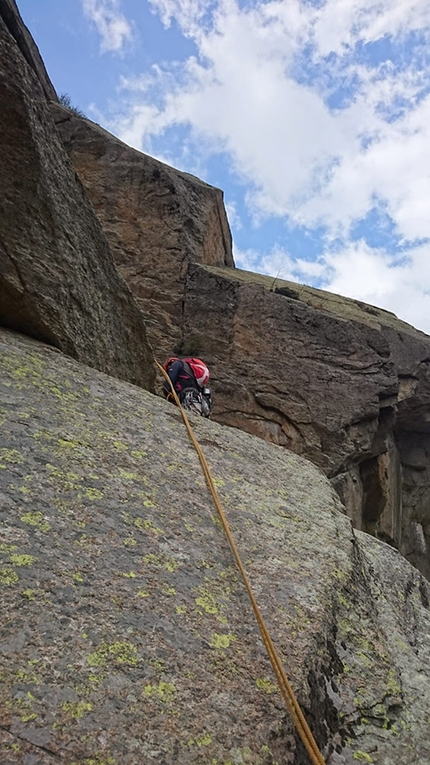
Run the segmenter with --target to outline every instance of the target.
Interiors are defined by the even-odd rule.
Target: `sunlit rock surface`
[[[128,146],[91,121],[83,119],[57,104],[51,104],[51,110],[66,149],[98,215],[115,257],[118,268],[125,278],[145,316],[148,335],[156,351],[161,357],[171,353],[173,347],[181,338],[183,303],[183,283],[188,264],[194,262],[215,266],[234,266],[231,235],[223,200],[223,192],[192,175],[180,171]]]

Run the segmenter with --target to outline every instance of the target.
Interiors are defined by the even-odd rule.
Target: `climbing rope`
[[[156,365],[171,387],[171,394],[180,411],[183,420],[189,435],[198,455],[207,482],[211,492],[222,524],[228,540],[237,566],[241,574],[246,589],[273,669],[280,689],[299,735],[309,755],[312,765],[325,765],[325,762],[301,709],[290,683],[286,675],[251,588],[249,580],[242,562],[214,483],[208,464],[189,422],[188,418],[181,404],[168,375],[158,361],[154,359]]]

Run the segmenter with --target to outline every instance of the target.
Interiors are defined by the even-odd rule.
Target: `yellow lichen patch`
[[[388,671],[387,684],[386,684],[388,692],[392,696],[401,696],[402,689],[397,676],[394,670],[391,667]]]
[[[210,646],[215,648],[220,649],[228,648],[232,642],[237,639],[235,635],[229,634],[221,634],[213,633],[210,640]]]
[[[72,449],[75,449],[83,445],[79,442],[67,439],[57,439],[57,444],[61,447]]]
[[[92,710],[92,704],[89,702],[79,701],[77,702],[67,701],[62,704],[62,708],[64,712],[69,713],[73,719],[79,719]]]
[[[0,584],[4,585],[11,586],[15,584],[19,581],[19,578],[15,571],[5,568],[0,569]]]
[[[141,459],[147,456],[147,452],[143,450],[132,450],[131,452],[131,456],[136,459]]]
[[[129,642],[123,642],[117,642],[110,644],[102,643],[96,651],[89,654],[86,658],[87,663],[91,666],[105,666],[110,662],[131,666],[135,666],[138,662],[137,648]]]
[[[88,676],[88,682],[94,686],[98,686],[102,680],[106,676],[102,675],[98,675],[90,673]]]
[[[126,578],[134,578],[136,577],[136,573],[132,571],[128,572],[118,572],[118,574]]]
[[[50,442],[54,440],[54,436],[51,431],[44,429],[43,429],[33,433],[32,438],[33,438],[37,441],[46,441]]]
[[[20,520],[25,523],[36,527],[43,532],[48,532],[51,527],[49,523],[45,520],[43,514],[39,511],[34,512],[28,511],[21,516]]]
[[[167,571],[172,572],[176,570],[179,566],[178,562],[172,559],[168,559],[163,563],[164,569],[165,567]]]
[[[187,743],[189,747],[194,746],[201,747],[205,746],[209,746],[212,742],[212,738],[210,734],[206,733],[199,737],[194,739],[192,738],[188,739]]]
[[[10,554],[10,561],[12,565],[17,567],[30,566],[38,559],[34,556],[23,554]]]
[[[142,557],[142,563],[148,565],[153,565],[160,566],[164,567],[167,571],[172,572],[178,568],[180,564],[176,560],[168,558],[164,556],[158,556],[152,553],[149,553]]]
[[[137,594],[139,597],[146,598],[150,596],[150,593],[149,593],[145,591],[141,588],[140,587],[137,591]]]
[[[16,680],[27,683],[32,683],[36,685],[40,685],[42,681],[41,677],[35,671],[33,665],[29,662],[30,666],[26,668],[20,668],[16,673]],[[33,701],[34,698],[31,693],[29,697],[27,693],[28,701]]]
[[[0,553],[9,554],[17,549],[18,549],[16,545],[3,543],[1,544],[0,545]]]
[[[114,440],[112,445],[117,452],[127,451],[128,447],[128,445],[118,440]]]
[[[152,553],[149,553],[142,557],[142,562],[143,564],[147,564],[162,565],[162,559],[158,556]]]
[[[11,701],[6,701],[6,706],[13,708],[15,712],[19,715],[22,722],[27,722],[36,719],[37,715],[33,709],[33,705],[36,700],[34,695],[28,690],[24,697],[16,697]]]
[[[195,599],[196,605],[200,607],[205,612],[211,614],[215,614],[218,621],[222,623],[226,623],[225,617],[220,614],[221,610],[226,608],[225,600],[229,598],[231,589],[221,577],[214,579],[209,576],[205,578],[205,584],[199,586],[198,590],[199,596]]]
[[[196,605],[201,607],[206,613],[214,614],[218,614],[218,608],[214,596],[204,588],[200,586],[199,590],[201,593],[201,595],[195,599]]]
[[[36,595],[34,590],[28,588],[28,589],[22,591],[22,596],[27,598],[28,600],[32,601],[36,599],[37,595]]]
[[[120,475],[124,480],[128,480],[139,481],[140,477],[138,473],[129,471],[122,469],[119,470]]]
[[[77,571],[73,573],[72,578],[75,581],[79,582],[83,582],[84,581],[84,577],[82,575],[79,571]]]
[[[374,761],[372,757],[368,754],[360,750],[356,750],[353,755],[353,759],[360,761],[363,761],[369,763],[373,763]]]
[[[166,703],[172,700],[176,693],[176,688],[173,683],[163,682],[165,681],[161,681],[156,685],[147,684],[142,691],[142,695],[146,697],[155,697],[161,701]]]
[[[82,483],[82,478],[77,474],[70,471],[64,471],[59,468],[51,463],[47,463],[46,467],[50,472],[52,478],[57,479],[59,483],[61,483],[64,489],[69,490],[76,490],[81,488],[80,483]]]
[[[176,591],[175,587],[167,585],[168,584],[163,584],[161,588],[161,592],[162,590],[163,594],[170,595],[175,595],[176,593]]]
[[[136,546],[137,542],[133,537],[128,537],[130,538],[126,538],[123,540],[123,544],[127,547],[129,547]]]
[[[265,678],[257,678],[255,682],[258,689],[265,693],[270,694],[278,690],[278,686],[276,684]]]
[[[148,519],[143,519],[138,517],[133,520],[133,525],[140,530],[144,530],[149,531],[156,535],[162,533],[160,529],[152,524],[152,522]]]
[[[20,718],[22,722],[28,722],[37,718],[37,714],[35,713],[30,712],[28,713],[23,713]]]
[[[85,489],[85,496],[89,499],[102,499],[104,495],[104,493],[100,490],[94,487],[89,487]]]
[[[2,448],[0,450],[0,463],[19,464],[24,462],[24,457],[20,453],[20,452],[14,449]]]

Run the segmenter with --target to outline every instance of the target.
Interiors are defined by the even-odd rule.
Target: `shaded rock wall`
[[[15,40],[22,54],[30,68],[33,70],[45,95],[48,100],[56,101],[57,97],[55,89],[50,79],[36,44],[21,17],[17,6],[15,0],[0,0],[0,16],[11,35]]]
[[[143,386],[152,387],[154,379],[151,350],[147,341],[144,321],[127,285],[119,275],[103,231],[59,139],[46,99],[49,89],[35,53],[28,45],[22,21],[13,14],[14,3],[0,4],[0,99],[2,106],[0,113],[0,169],[2,189],[0,208],[0,324],[36,337],[93,366]],[[21,50],[26,44],[30,52],[25,57]],[[31,53],[34,66],[27,63]],[[17,34],[19,45],[9,29]]]
[[[242,765],[309,765],[277,689],[244,591],[179,413],[162,399],[84,366],[29,339],[0,332],[0,413],[3,438],[0,449],[0,612],[9,615],[0,624],[0,761],[6,765],[69,763],[124,765],[195,765],[233,762]],[[328,765],[354,765],[358,761],[402,765],[430,762],[428,727],[430,648],[430,584],[393,549],[362,532],[354,532],[325,476],[310,463],[284,449],[240,431],[197,418],[193,422],[210,465],[255,592],[287,672]]]
[[[430,573],[429,556],[430,533],[429,490],[429,366],[430,338],[387,312],[327,293],[238,270],[206,268],[195,265],[189,269],[184,296],[184,340],[197,346],[213,370],[216,407],[214,416],[220,422],[240,428],[306,456],[322,468],[332,481],[356,527],[373,534],[397,547],[429,577]]]
[[[222,191],[206,184],[195,177],[177,170],[129,147],[101,128],[88,120],[77,117],[59,105],[53,103],[52,112],[66,148],[97,212],[115,256],[117,265],[131,288],[145,316],[150,339],[157,354],[162,358],[171,352],[181,335],[183,288],[183,280],[189,263],[194,261],[215,266],[234,266],[230,231],[223,203]]]

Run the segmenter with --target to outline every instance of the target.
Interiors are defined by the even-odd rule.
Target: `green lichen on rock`
[[[0,569],[0,584],[3,585],[10,586],[15,584],[19,581],[19,577],[15,571],[5,568]]]
[[[10,554],[10,563],[14,566],[19,567],[28,566],[32,566],[37,559],[36,557],[31,555],[25,554]]]
[[[142,696],[152,698],[150,697],[155,697],[164,703],[170,702],[174,697],[177,691],[177,690],[174,684],[169,682],[160,681],[158,684],[154,685],[149,684],[145,685],[142,692]]]
[[[21,765],[26,755],[36,753],[42,765],[52,765],[50,750],[69,763],[132,765],[186,765],[292,765],[301,755],[239,575],[202,476],[200,465],[177,411],[165,401],[79,364],[36,344],[6,333],[0,335],[0,386],[5,456],[0,473],[0,609],[9,616],[0,624],[0,761]],[[426,582],[391,548],[352,530],[322,473],[298,457],[244,433],[195,418],[196,436],[201,439],[254,591],[284,665],[327,760],[336,746],[345,762],[354,762],[354,753],[362,752],[399,765],[428,761],[428,616]]]
[[[127,666],[135,666],[138,662],[137,648],[129,642],[117,642],[110,644],[104,643],[95,651],[86,656],[86,661],[89,666],[93,666],[106,667],[109,663],[126,665]]]
[[[229,634],[221,634],[213,633],[210,639],[210,645],[215,648],[220,649],[228,648],[232,642],[236,641],[236,636]]]

